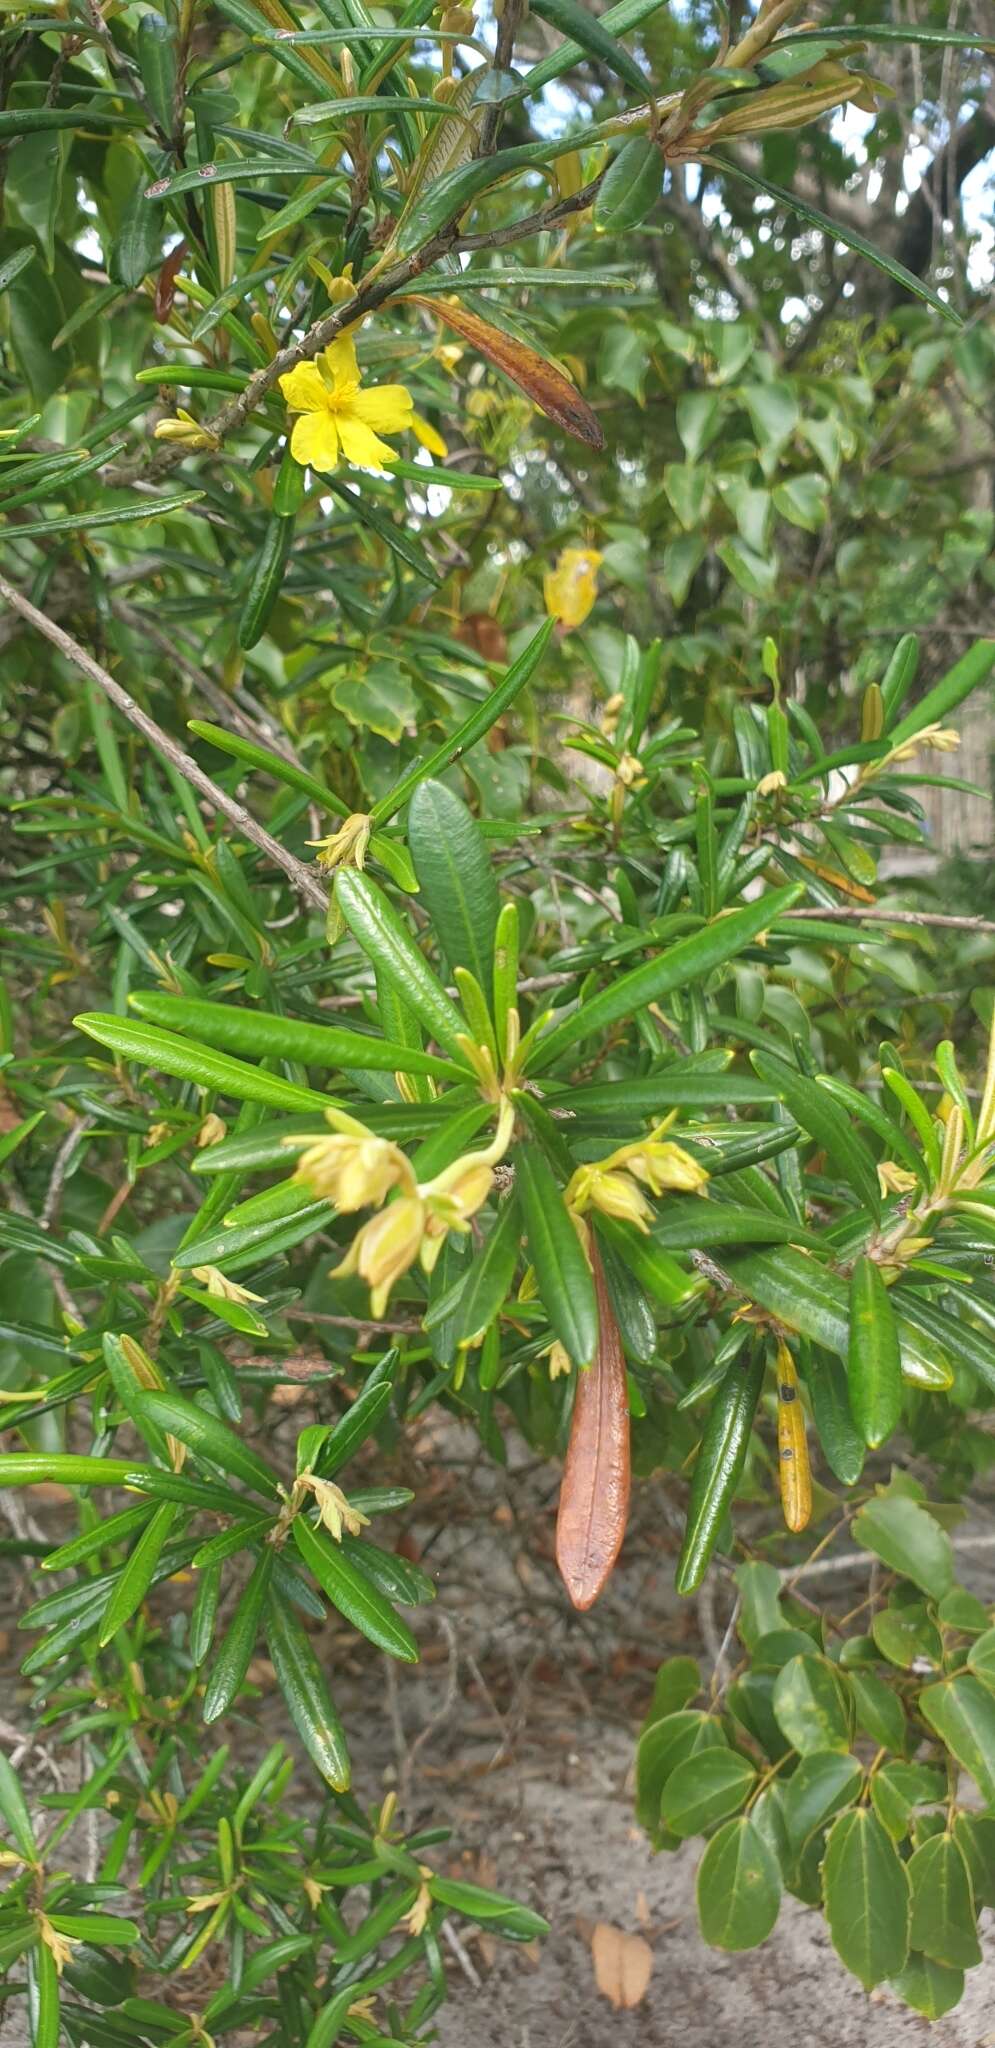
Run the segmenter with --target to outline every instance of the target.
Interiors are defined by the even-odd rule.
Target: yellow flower
[[[216,1266],[205,1265],[192,1268],[192,1277],[206,1287],[209,1294],[238,1304],[257,1303],[265,1301],[265,1297],[250,1290],[227,1278]]]
[[[197,1149],[205,1149],[223,1140],[226,1135],[227,1127],[223,1120],[212,1112],[205,1117],[198,1131],[196,1141]]]
[[[317,1136],[300,1157],[293,1178],[310,1186],[316,1195],[332,1201],[341,1213],[350,1213],[364,1206],[380,1207],[392,1189],[402,1184],[413,1190],[414,1182],[409,1163],[403,1152],[391,1142],[357,1126],[355,1131],[327,1136]]]
[[[337,831],[317,841],[307,843],[317,849],[318,865],[326,872],[348,864],[362,871],[372,828],[372,819],[369,814],[355,813],[348,816]]]
[[[544,599],[548,614],[568,629],[581,625],[590,612],[597,596],[597,570],[604,558],[599,551],[588,548],[568,548],[562,551],[553,569],[545,575],[543,585]]]
[[[626,1163],[628,1170],[647,1186],[656,1197],[670,1189],[690,1193],[701,1193],[708,1180],[708,1172],[694,1158],[679,1145],[650,1138],[642,1145],[629,1151]]]
[[[560,1340],[556,1339],[545,1354],[548,1360],[548,1371],[550,1379],[554,1380],[561,1375],[569,1376],[572,1369],[572,1362],[566,1349]]]
[[[359,1536],[363,1526],[368,1526],[370,1518],[352,1505],[343,1491],[332,1482],[318,1478],[311,1474],[306,1474],[302,1477],[314,1495],[320,1514],[321,1522],[337,1542],[341,1542],[344,1528],[351,1536]]]
[[[415,1195],[403,1195],[364,1224],[355,1237],[346,1256],[333,1271],[333,1277],[347,1277],[357,1273],[370,1287],[371,1314],[376,1319],[381,1317],[395,1282],[407,1272],[417,1258],[423,1239],[426,1217],[423,1203]]]
[[[36,1916],[39,1938],[52,1955],[57,1974],[61,1977],[65,1964],[71,1961],[76,1940],[66,1937],[57,1931],[43,1912],[38,1912]]]
[[[348,463],[382,473],[394,458],[394,451],[378,434],[400,432],[412,426],[413,405],[409,392],[402,385],[385,385],[363,392],[354,344],[350,335],[341,335],[314,362],[301,364],[278,380],[289,409],[298,414],[291,436],[291,454],[296,461],[319,472],[330,472],[337,466],[340,450]]]
[[[909,1192],[918,1186],[918,1176],[888,1159],[878,1163],[877,1173],[881,1194],[886,1197],[889,1193],[900,1194]]]
[[[591,1164],[577,1169],[566,1191],[567,1206],[578,1214],[591,1207],[602,1213],[633,1224],[645,1233],[654,1217],[652,1207],[635,1182],[627,1173]]]
[[[780,770],[773,770],[762,777],[756,785],[756,794],[761,797],[766,797],[775,795],[787,786],[787,778],[784,772]]]
[[[440,434],[430,423],[417,413],[412,413],[411,425],[418,442],[428,453],[441,459],[446,459],[448,452],[447,445]]]

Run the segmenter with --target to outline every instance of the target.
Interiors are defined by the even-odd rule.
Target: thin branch
[[[210,804],[227,818],[283,871],[294,889],[313,907],[327,912],[329,897],[314,871],[295,858],[252,818],[246,809],[209,778],[192,757],[141,708],[126,689],[60,626],[50,620],[1,575],[0,596],[30,625],[50,641],[62,655],[97,685],[129,722],[145,737]]]
[[[793,908],[788,914],[791,919],[825,919],[880,922],[912,926],[930,926],[982,933],[995,933],[995,922],[973,916],[889,910],[878,906],[872,907],[835,906],[831,908],[817,907]]]

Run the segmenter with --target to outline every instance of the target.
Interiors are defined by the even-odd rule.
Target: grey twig
[[[0,597],[103,691],[124,717],[147,739],[208,802],[213,809],[223,814],[287,876],[292,886],[311,906],[327,912],[329,897],[314,871],[298,860],[253,819],[247,810],[210,779],[191,756],[158,725],[121,684],[65,630],[38,610],[22,593],[0,575]]]

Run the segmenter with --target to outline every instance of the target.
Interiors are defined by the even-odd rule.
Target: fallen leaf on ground
[[[616,2009],[630,2009],[639,2004],[646,1994],[653,1966],[653,1953],[645,1939],[641,1935],[627,1933],[604,1921],[595,1925],[591,1941],[592,1958],[597,1988]]]

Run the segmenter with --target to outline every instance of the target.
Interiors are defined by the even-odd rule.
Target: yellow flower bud
[[[623,753],[616,766],[616,778],[626,789],[644,787],[647,779],[643,771],[642,764],[638,757],[629,753]]]
[[[163,441],[176,443],[190,450],[217,449],[221,444],[217,435],[210,429],[202,425],[184,408],[178,408],[175,415],[159,420],[154,429],[154,438]]]
[[[572,1369],[572,1363],[568,1353],[561,1341],[557,1338],[547,1352],[549,1378],[553,1380],[562,1375],[569,1376]]]
[[[231,1280],[214,1265],[204,1265],[192,1268],[192,1277],[207,1289],[209,1294],[236,1304],[258,1303],[265,1301],[266,1297],[253,1292]]]
[[[770,797],[786,787],[787,778],[784,772],[780,770],[775,770],[762,777],[756,786],[756,794],[761,797]]]
[[[199,1128],[196,1141],[197,1149],[205,1149],[223,1140],[226,1135],[227,1127],[222,1119],[212,1112],[205,1117]]]
[[[566,1194],[567,1205],[578,1213],[588,1208],[593,1208],[607,1215],[632,1223],[643,1232],[647,1231],[654,1214],[649,1202],[627,1173],[593,1165],[579,1168],[572,1178]]]

